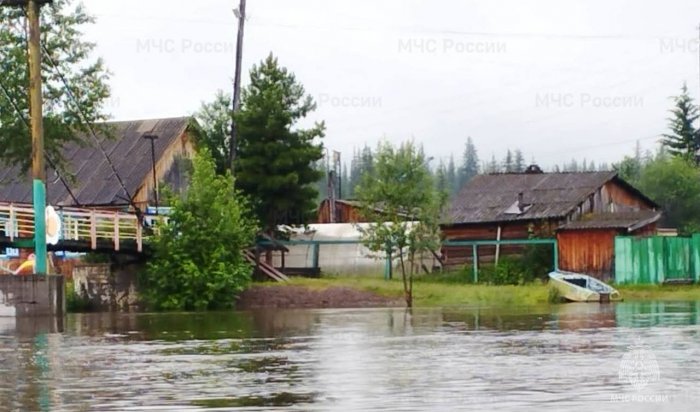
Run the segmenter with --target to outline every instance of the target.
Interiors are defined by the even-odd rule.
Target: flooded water
[[[700,302],[652,303],[574,304],[528,308],[417,309],[410,313],[403,309],[311,310],[194,314],[105,314],[71,315],[62,321],[0,319],[0,411],[141,411],[277,410],[322,411],[448,411],[461,410],[612,411],[692,411],[700,402]]]

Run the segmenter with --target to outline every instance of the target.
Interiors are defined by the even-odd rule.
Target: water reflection
[[[694,378],[700,371],[699,319],[700,302],[648,302],[611,304],[575,304],[522,308],[455,308],[405,311],[401,309],[353,310],[289,310],[196,314],[106,314],[70,315],[63,321],[0,319],[0,411],[31,410],[267,410],[577,410],[592,408],[604,410],[683,410],[697,402]],[[616,397],[639,393],[619,376],[620,360],[639,341],[655,356],[662,378],[645,386],[645,393],[668,395],[667,402],[618,402]]]

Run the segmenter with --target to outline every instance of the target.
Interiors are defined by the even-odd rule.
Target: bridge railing
[[[56,209],[61,221],[61,230],[58,239],[90,243],[91,250],[97,249],[98,241],[108,240],[112,242],[115,251],[119,251],[122,242],[129,240],[136,242],[137,249],[140,253],[143,248],[143,230],[136,215],[127,213],[94,209],[86,209],[65,207]],[[0,230],[4,229],[6,235],[12,241],[23,238],[32,238],[34,234],[34,215],[33,208],[25,205],[5,204],[0,202]]]

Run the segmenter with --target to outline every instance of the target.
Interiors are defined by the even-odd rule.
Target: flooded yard
[[[194,314],[99,314],[69,315],[64,321],[0,319],[0,411],[257,410],[379,411],[496,410],[578,411],[582,410],[663,411],[695,410],[698,402],[697,378],[700,374],[700,302],[650,302],[607,305],[580,304],[519,308],[478,308],[414,309],[412,313],[400,308],[362,309],[288,310]]]

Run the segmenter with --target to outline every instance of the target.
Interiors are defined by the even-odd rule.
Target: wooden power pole
[[[236,55],[233,96],[232,109],[234,114],[238,112],[240,107],[241,73],[242,67],[243,42],[246,13],[246,0],[240,0],[239,7],[234,11],[238,19],[238,29]],[[234,174],[234,165],[236,154],[236,150],[238,142],[238,129],[234,118],[232,124],[230,140],[229,156],[231,173]]]
[[[40,9],[43,4],[49,3],[53,0],[0,0],[0,6],[26,6],[29,31],[28,51],[29,65],[29,96],[32,142],[32,174],[34,218],[35,273],[39,275],[47,275],[47,253],[46,230],[46,197],[44,153],[43,106],[41,68],[41,52]]]

